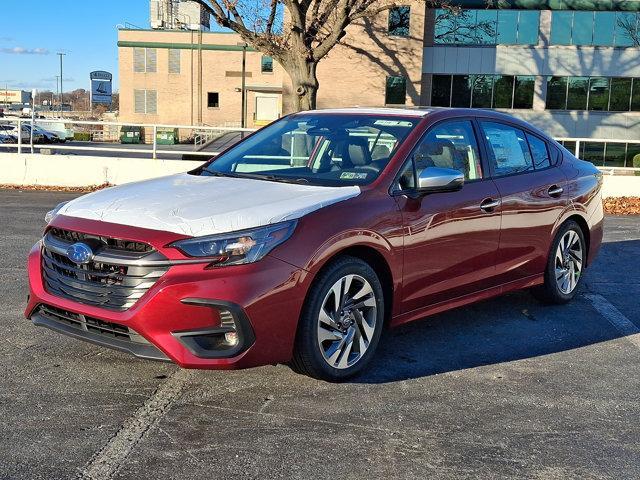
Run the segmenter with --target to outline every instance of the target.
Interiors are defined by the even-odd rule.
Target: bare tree
[[[629,15],[624,15],[618,16],[616,21],[617,25],[627,39],[631,42],[633,46],[640,46],[640,34],[639,30],[637,26],[637,19],[636,14],[632,13]]]
[[[293,106],[296,111],[315,108],[318,88],[317,65],[340,41],[346,34],[346,27],[360,20],[375,17],[381,13],[406,4],[404,0],[259,0],[257,5],[239,0],[194,0],[205,8],[219,25],[237,32],[244,41],[259,51],[274,58],[284,69],[291,79],[294,92],[293,99]],[[449,6],[449,0],[424,0],[427,6],[432,7],[442,6],[448,8],[453,12],[457,8]]]

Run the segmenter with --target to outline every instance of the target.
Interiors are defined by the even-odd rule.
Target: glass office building
[[[577,139],[581,157],[606,166],[631,166],[631,158],[640,152],[640,10],[640,3],[617,0],[586,2],[579,0],[508,0],[502,3],[506,8],[490,9],[480,0],[452,1],[453,9],[428,9],[425,30],[421,103],[425,105],[497,109],[505,111],[530,122],[557,138],[562,139],[568,148],[575,148]]]

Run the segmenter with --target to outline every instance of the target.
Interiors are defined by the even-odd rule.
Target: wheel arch
[[[305,303],[307,302],[316,280],[324,270],[337,260],[344,257],[352,257],[360,259],[369,265],[377,275],[382,285],[384,300],[385,325],[388,325],[392,316],[394,303],[395,284],[394,277],[389,260],[385,256],[379,249],[369,244],[360,243],[348,246],[333,252],[324,258],[322,263],[314,274],[314,279],[309,287],[305,296]]]

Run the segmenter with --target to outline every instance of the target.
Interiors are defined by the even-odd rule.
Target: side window
[[[550,167],[551,164],[550,157],[546,142],[530,134],[526,134],[527,139],[529,143],[530,148],[533,159],[535,169],[541,169],[545,168]]]
[[[414,154],[414,158],[417,176],[424,168],[433,167],[449,168],[461,171],[464,175],[466,180],[482,179],[482,171],[478,147],[472,124],[470,120],[456,120],[439,124],[430,130],[422,140]]]
[[[534,170],[531,154],[523,131],[515,127],[509,125],[493,122],[481,121],[482,128],[486,137],[489,148],[489,156],[494,168],[494,172],[496,176],[502,176]]]

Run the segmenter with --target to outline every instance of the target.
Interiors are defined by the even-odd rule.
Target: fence
[[[97,121],[85,121],[60,118],[28,119],[7,117],[0,119],[1,123],[16,123],[18,132],[22,132],[22,126],[54,123],[81,127],[93,142],[89,144],[69,145],[59,144],[51,145],[34,144],[32,134],[26,144],[23,140],[23,135],[19,133],[17,144],[0,144],[0,149],[17,149],[17,153],[24,153],[25,148],[31,153],[44,148],[52,148],[60,151],[130,153],[150,155],[152,159],[157,159],[159,154],[176,156],[183,155],[209,157],[216,155],[220,150],[199,150],[208,143],[221,139],[217,146],[225,148],[241,138],[246,133],[256,131],[254,129],[231,126],[204,126]],[[632,157],[640,153],[640,142],[618,139],[578,138],[561,137],[555,138],[578,157],[591,161],[602,170],[611,175],[628,175],[640,172],[640,168],[630,166]],[[142,129],[146,133],[148,129],[151,133],[150,142],[142,144],[138,147],[117,147],[109,144],[120,141],[121,127],[133,127]],[[192,149],[163,148],[163,144],[158,142],[158,133],[166,130],[177,130],[180,139],[188,138],[190,142],[179,145],[192,145]],[[225,141],[221,140],[226,134],[231,136]],[[145,134],[143,141],[147,140]]]
[[[17,153],[25,153],[26,148],[31,154],[42,149],[53,149],[63,151],[101,152],[136,153],[150,154],[153,159],[157,159],[159,154],[172,155],[191,155],[209,157],[220,153],[216,151],[202,151],[197,149],[208,142],[213,141],[227,134],[236,133],[241,137],[246,133],[255,131],[255,129],[223,126],[204,126],[118,122],[90,121],[71,120],[62,118],[28,119],[7,117],[0,119],[0,123],[17,124],[17,144],[5,143],[0,143],[0,149],[17,149]],[[70,126],[81,126],[93,143],[89,145],[67,145],[60,143],[52,145],[34,143],[33,126],[45,125],[41,128],[47,130],[46,124],[64,124],[65,131]],[[119,141],[122,127],[129,127],[140,128],[142,132],[142,145],[148,145],[148,148],[138,147],[130,147],[125,150],[121,147],[107,145]],[[159,143],[158,134],[167,131],[177,131],[180,139],[189,138],[189,143],[180,142],[179,145],[193,144],[193,149],[162,148],[162,143]],[[25,142],[23,138],[23,126],[29,126],[29,141]],[[151,131],[151,140],[147,142],[146,132]],[[106,143],[105,147],[94,143]],[[54,128],[53,133],[59,133]]]

